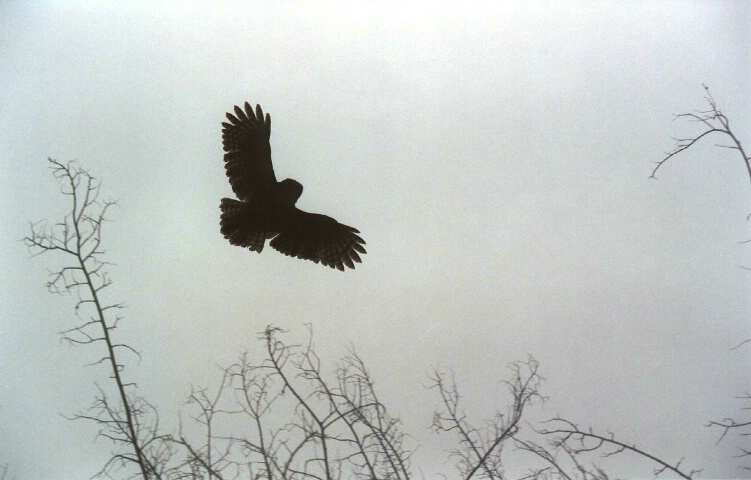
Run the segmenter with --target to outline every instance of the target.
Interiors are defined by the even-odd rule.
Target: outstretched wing
[[[263,195],[275,186],[276,180],[273,168],[269,141],[271,121],[269,114],[264,115],[260,105],[256,106],[255,113],[250,105],[246,102],[244,111],[238,106],[234,107],[235,115],[227,112],[227,117],[230,123],[222,122],[222,131],[225,167],[233,191],[240,200],[247,201],[254,196]]]
[[[364,247],[365,241],[358,235],[360,232],[356,229],[340,223],[328,216],[309,213],[296,209],[294,216],[281,233],[270,242],[271,247],[286,255],[308,260],[344,271],[344,267],[355,268],[354,262],[361,263],[358,252],[363,254],[367,253]]]

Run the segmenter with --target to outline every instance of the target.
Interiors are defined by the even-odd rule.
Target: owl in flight
[[[227,113],[228,122],[222,122],[223,143],[225,167],[232,189],[239,200],[223,198],[221,204],[220,231],[231,244],[241,246],[260,253],[269,238],[271,247],[286,255],[308,260],[344,271],[344,267],[355,268],[354,262],[362,262],[359,253],[365,254],[364,241],[356,229],[340,223],[328,216],[306,212],[299,209],[294,205],[303,192],[302,184],[290,178],[278,183],[274,173],[269,142],[271,121],[269,114],[264,115],[259,104],[254,111],[246,101],[244,110],[235,105],[233,114]]]

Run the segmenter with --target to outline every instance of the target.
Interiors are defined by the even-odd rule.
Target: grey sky
[[[49,296],[43,287],[54,257],[31,259],[21,241],[31,220],[56,220],[66,212],[45,159],[75,160],[102,180],[105,194],[120,201],[104,234],[115,284],[110,294],[129,305],[120,334],[144,355],[127,370],[171,425],[191,384],[210,385],[243,348],[256,349],[256,336],[269,322],[291,330],[291,338],[305,335],[304,323],[313,323],[319,354],[333,363],[351,341],[373,371],[381,395],[423,447],[414,458],[424,472],[453,474],[443,451],[451,443],[427,432],[436,398],[420,386],[433,365],[454,367],[472,416],[490,416],[497,401],[492,395],[509,362],[535,355],[547,380],[544,416],[560,415],[619,437],[712,477],[737,476],[734,441],[714,445],[718,434],[702,425],[740,411],[733,397],[751,389],[751,349],[728,350],[749,335],[751,263],[750,230],[751,188],[737,153],[702,144],[664,166],[655,182],[647,177],[674,137],[696,134],[698,126],[672,119],[672,114],[706,107],[701,84],[706,82],[742,140],[751,141],[751,8],[747,2],[644,2],[446,3],[383,4],[307,3],[184,3],[0,2],[0,213],[3,227],[0,232],[0,458],[18,478],[87,478],[99,468],[109,448],[90,425],[62,419],[91,403],[94,379],[106,384],[104,371],[82,367],[100,354],[60,343],[57,332],[74,325],[72,298]],[[219,198],[232,195],[223,170],[220,123],[226,111],[244,101],[261,104],[273,118],[271,144],[278,178],[296,178],[305,188],[299,207],[327,214],[362,231],[369,252],[356,270],[343,273],[267,251],[259,255],[229,245],[218,232]],[[626,461],[622,475],[650,475],[649,464]]]

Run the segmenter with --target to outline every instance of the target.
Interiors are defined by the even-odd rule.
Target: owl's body
[[[260,253],[269,239],[271,247],[286,255],[309,260],[341,270],[345,267],[354,268],[354,262],[362,262],[358,253],[366,253],[363,240],[357,235],[360,231],[339,223],[331,217],[305,212],[294,206],[304,189],[300,183],[289,178],[277,183],[273,169],[269,142],[270,132],[270,116],[266,113],[265,120],[261,108],[257,105],[255,113],[246,101],[244,111],[236,106],[234,115],[226,114],[231,123],[223,122],[223,141],[225,153],[225,168],[232,188],[239,200],[223,198],[220,205],[222,213],[220,220],[221,232],[231,243]]]

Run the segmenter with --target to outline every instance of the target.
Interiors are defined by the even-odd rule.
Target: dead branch
[[[696,470],[686,473],[680,469],[681,459],[673,465],[635,446],[624,443],[616,439],[611,432],[606,436],[594,433],[591,429],[587,431],[580,429],[575,423],[559,417],[544,422],[561,425],[556,428],[537,430],[540,434],[554,437],[550,440],[552,445],[566,449],[575,455],[591,452],[597,452],[603,457],[609,457],[628,451],[650,460],[658,465],[653,471],[653,475],[657,476],[664,472],[669,471],[683,478],[691,480],[692,476],[700,472],[700,470]]]
[[[743,159],[745,168],[751,182],[751,158],[746,154],[741,142],[731,129],[729,120],[720,110],[706,85],[703,86],[706,92],[705,100],[709,103],[710,109],[706,111],[697,111],[690,113],[679,114],[674,116],[675,119],[685,119],[703,124],[706,129],[700,134],[693,137],[676,139],[675,147],[670,151],[666,153],[664,158],[656,163],[650,178],[656,178],[657,171],[669,160],[690,148],[700,140],[714,133],[718,133],[725,136],[730,139],[730,145],[715,144],[717,147],[737,150]]]

